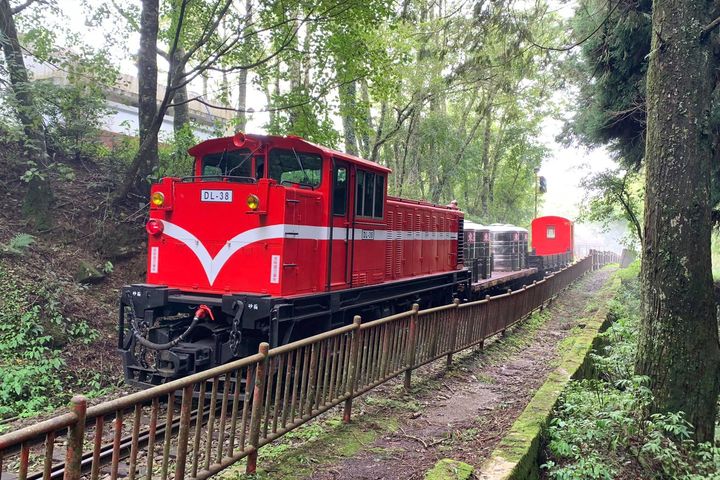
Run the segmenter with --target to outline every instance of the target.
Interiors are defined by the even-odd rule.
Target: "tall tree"
[[[9,0],[0,0],[0,40],[14,96],[17,116],[23,128],[25,136],[24,150],[28,161],[28,188],[25,198],[23,209],[26,215],[34,224],[36,228],[45,229],[51,224],[50,214],[53,198],[48,169],[49,163],[43,121],[35,101],[16,27],[14,16],[27,7],[33,4],[34,0],[27,1],[14,8],[10,5]]]
[[[159,26],[159,0],[142,0],[142,9],[140,23],[140,47],[138,55],[138,88],[139,104],[138,108],[139,122],[139,135],[140,149],[135,160],[138,165],[139,178],[144,178],[156,164],[155,160],[158,155],[158,143],[152,139],[156,138],[160,127],[154,129],[154,121],[158,113],[157,102],[157,41]],[[171,59],[175,58],[175,52],[170,52]]]
[[[711,271],[710,241],[711,227],[710,183],[712,143],[709,133],[709,102],[713,89],[712,30],[720,21],[712,19],[719,13],[708,0],[653,0],[652,39],[647,78],[647,95],[646,186],[642,278],[643,315],[636,368],[637,372],[650,378],[650,386],[654,394],[654,410],[660,412],[683,411],[694,426],[696,440],[713,441],[720,381],[720,352]]]

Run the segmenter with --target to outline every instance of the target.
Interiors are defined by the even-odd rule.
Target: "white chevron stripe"
[[[211,286],[227,261],[238,251],[248,245],[259,241],[280,238],[287,238],[321,240],[329,240],[329,227],[286,224],[281,224],[255,228],[241,233],[226,242],[225,246],[213,257],[209,253],[206,248],[198,238],[190,232],[183,228],[166,220],[161,220],[164,226],[163,233],[183,243],[196,255],[204,270]],[[337,227],[333,227],[333,240],[344,240],[352,237],[353,232],[355,241],[418,240],[457,240],[457,232],[432,232],[379,230],[349,229]],[[349,233],[351,237],[345,237]]]

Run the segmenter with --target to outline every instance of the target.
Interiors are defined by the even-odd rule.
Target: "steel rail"
[[[143,391],[88,408],[83,397],[74,397],[72,412],[0,437],[0,477],[3,473],[2,460],[10,460],[19,480],[36,478],[79,480],[89,468],[93,479],[98,479],[101,465],[111,464],[110,480],[118,479],[121,464],[128,463],[128,478],[134,479],[143,474],[148,480],[158,473],[165,480],[174,466],[176,477],[206,478],[242,458],[247,457],[247,473],[255,473],[258,449],[333,407],[344,404],[343,421],[350,422],[353,399],[394,377],[405,374],[404,387],[410,388],[412,370],[446,356],[449,368],[454,354],[503,332],[545,305],[583,275],[615,260],[617,256],[594,251],[591,256],[516,291],[461,305],[458,301],[450,305],[423,310],[416,304],[411,310],[363,324],[357,315],[353,324],[273,349],[263,342],[257,354]],[[31,447],[43,435],[45,440],[44,473],[29,475]],[[68,431],[64,464],[52,465],[55,438]],[[163,424],[158,425],[160,404],[166,398],[168,405]],[[152,401],[149,428],[142,417],[148,401]],[[103,427],[107,416],[112,416],[113,427],[106,432]],[[113,434],[113,443],[102,445],[106,434]],[[199,390],[198,407],[192,411],[193,398]],[[176,399],[181,390],[182,396],[178,419]],[[122,431],[131,426],[133,434],[122,437]],[[95,420],[95,435],[87,426]],[[138,465],[138,456],[146,459],[146,465]],[[176,453],[171,454],[171,445],[177,445]],[[19,462],[13,454],[19,448]],[[157,464],[155,447],[159,447]]]
[[[113,459],[113,451],[115,447],[115,442],[111,441],[100,447],[99,454],[93,451],[89,451],[83,454],[81,462],[81,473],[89,473],[92,467],[94,459],[100,462],[97,466],[104,466],[111,463]],[[122,438],[119,443],[120,460],[126,459],[130,455],[134,436],[132,433]],[[49,479],[59,479],[63,478],[65,471],[65,461],[52,465],[50,472]],[[155,441],[164,440],[167,429],[167,421],[156,426]],[[150,432],[147,430],[137,436],[137,446],[144,447],[148,445],[150,438]],[[172,422],[169,435],[173,436],[179,431],[180,425],[180,418]],[[202,425],[206,424],[210,414],[210,407],[204,407],[202,415]],[[27,480],[39,480],[44,478],[44,472],[38,472],[27,476]],[[192,423],[198,418],[198,410],[194,409],[190,417]],[[220,411],[221,407],[217,407],[215,412]]]

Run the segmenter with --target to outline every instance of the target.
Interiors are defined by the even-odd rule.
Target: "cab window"
[[[384,196],[384,175],[358,169],[356,179],[356,215],[375,218],[383,218]]]
[[[556,236],[555,231],[555,226],[547,226],[546,233],[546,238],[551,239],[555,239]]]
[[[240,149],[238,150],[218,152],[205,155],[202,159],[202,170],[201,175],[204,177],[208,176],[219,177],[253,177],[252,166],[251,153],[249,149]]]
[[[347,166],[343,165],[337,165],[334,172],[333,193],[333,214],[342,216],[346,214],[347,208],[348,186]]]
[[[308,153],[298,152],[294,150],[273,149],[270,153],[269,158],[269,177],[276,180],[280,183],[287,182],[308,186],[314,188],[320,185],[321,181],[322,167],[322,159],[320,155]]]

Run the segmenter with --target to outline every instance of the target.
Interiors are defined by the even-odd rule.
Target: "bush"
[[[60,348],[69,342],[81,342],[87,344],[93,341],[97,335],[84,321],[74,321],[63,316],[60,311],[60,304],[57,296],[45,287],[31,287],[20,284],[0,263],[0,379],[0,417],[17,416],[31,416],[40,412],[49,410],[66,402],[69,398],[63,387],[63,368],[65,363],[60,354]]]
[[[563,393],[546,432],[548,461],[543,465],[550,478],[559,479],[663,478],[684,479],[716,478],[720,467],[720,449],[708,443],[698,445],[691,438],[692,428],[682,412],[646,416],[652,401],[652,392],[647,388],[648,378],[633,375],[640,312],[639,285],[636,268],[634,275],[624,272],[622,287],[610,306],[610,315],[616,320],[603,335],[609,342],[602,352],[591,357],[598,373],[598,379],[572,381]]]

